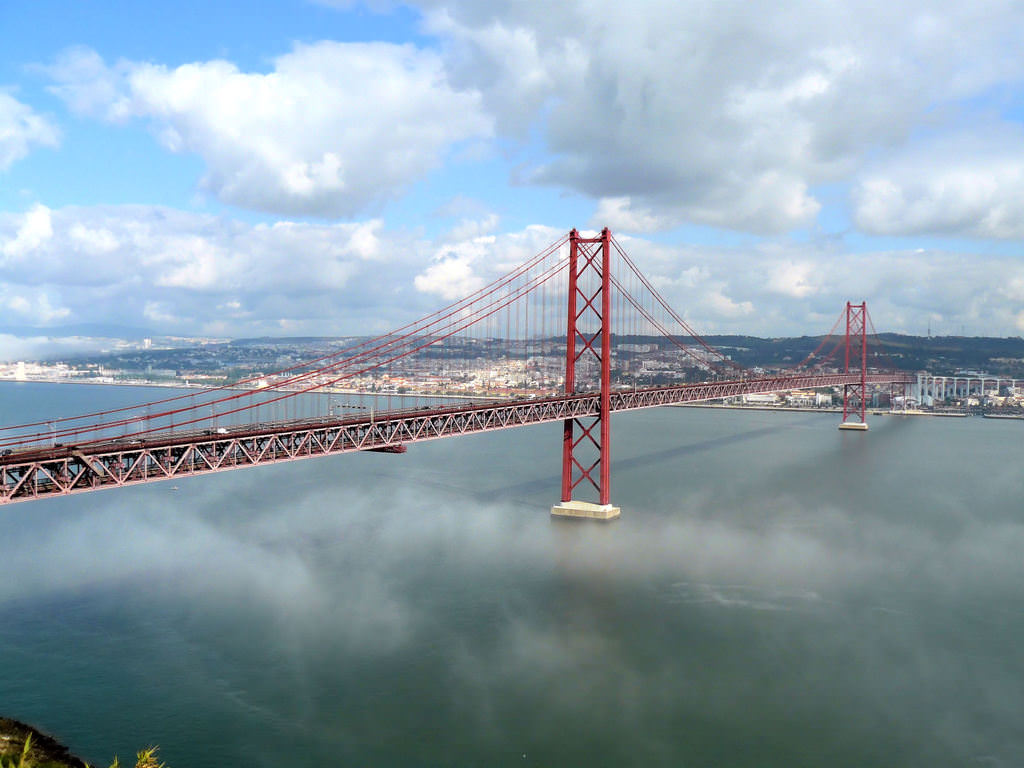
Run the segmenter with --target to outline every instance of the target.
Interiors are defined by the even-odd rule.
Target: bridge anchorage
[[[606,227],[596,238],[573,231],[503,276],[439,310],[385,334],[351,342],[316,359],[205,390],[190,389],[151,401],[110,410],[0,427],[0,505],[342,453],[365,452],[401,453],[412,443],[546,423],[562,424],[562,477],[560,502],[550,509],[554,517],[611,520],[621,511],[611,503],[611,414],[620,411],[818,388],[844,389],[843,429],[864,430],[869,385],[912,385],[909,375],[884,368],[868,356],[868,335],[877,340],[865,302],[845,306],[846,334],[836,334],[842,314],[815,350],[795,366],[770,374],[745,369],[708,343],[667,303]]]

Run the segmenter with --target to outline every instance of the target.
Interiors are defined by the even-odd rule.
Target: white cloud
[[[127,78],[131,68],[131,64],[123,60],[109,67],[97,52],[84,46],[76,46],[63,50],[51,65],[38,68],[57,83],[47,90],[60,97],[75,113],[97,117],[116,122],[125,121],[133,115],[133,107],[128,89]]]
[[[147,321],[165,327],[170,326],[172,327],[181,325],[182,319],[173,313],[172,309],[166,303],[157,301],[146,301],[142,309],[142,317]]]
[[[815,186],[845,180],[875,154],[913,143],[915,132],[945,130],[962,121],[971,100],[984,99],[997,86],[1019,89],[1024,73],[1017,50],[1024,8],[1007,0],[992,0],[942,7],[920,0],[868,8],[854,0],[708,4],[694,0],[647,0],[638,4],[605,0],[575,0],[554,4],[521,3],[510,0],[417,0],[425,10],[428,28],[443,39],[451,80],[460,87],[479,90],[503,133],[525,137],[535,127],[550,154],[535,163],[529,179],[572,189],[602,201],[602,213],[621,218],[623,229],[646,232],[683,221],[769,233],[812,224],[821,208]]]
[[[144,119],[167,150],[198,155],[206,166],[200,186],[230,204],[286,215],[355,216],[395,197],[446,161],[498,144],[514,164],[516,180],[558,186],[597,201],[593,224],[642,234],[689,223],[771,234],[814,225],[822,209],[824,187],[859,178],[856,219],[870,232],[957,232],[988,237],[1017,237],[1019,156],[1010,152],[1008,167],[975,163],[944,171],[938,158],[918,164],[930,184],[865,170],[878,158],[900,158],[924,136],[964,130],[978,137],[981,112],[999,113],[998,94],[1019,95],[1024,76],[1016,32],[1024,26],[1024,8],[1010,0],[986,0],[936,9],[934,3],[916,0],[870,8],[852,0],[746,4],[667,0],[574,0],[545,4],[501,0],[411,0],[422,10],[424,31],[436,38],[437,48],[379,43],[304,43],[272,61],[270,71],[244,71],[228,60],[201,61],[174,67],[122,60],[108,64],[89,48],[69,48],[47,69],[56,92],[76,111],[114,122]],[[351,9],[348,0],[323,0],[323,4]],[[906,221],[885,210],[893,199]]]
[[[630,197],[607,197],[599,200],[597,209],[590,221],[590,227],[601,228],[607,226],[615,231],[622,231],[634,233],[647,233],[670,227],[673,223],[670,218],[653,214],[649,208],[641,208],[633,207]]]
[[[461,141],[490,136],[492,124],[481,112],[477,93],[452,88],[437,54],[406,45],[325,42],[296,46],[292,52],[276,58],[272,73],[244,72],[228,61],[209,61],[170,67],[125,61],[108,68],[93,50],[71,49],[46,71],[58,82],[53,89],[76,111],[114,121],[135,117],[150,120],[161,143],[171,152],[191,152],[201,156],[207,169],[200,185],[228,203],[278,213],[349,217],[401,191],[439,164],[449,147]]]
[[[853,196],[857,224],[868,233],[885,235],[912,235],[930,233],[969,235],[986,238],[1013,239],[1024,237],[1024,130],[996,130],[980,135],[960,135],[931,141],[885,161],[862,177],[855,188]]]
[[[438,255],[434,263],[414,278],[414,284],[417,290],[426,293],[433,293],[448,301],[453,301],[472,293],[484,285],[484,280],[472,270],[472,262],[485,252],[487,246],[493,244],[494,238],[481,238],[473,242],[454,248],[447,248]]]
[[[754,304],[750,301],[736,301],[723,293],[721,289],[716,289],[709,292],[705,298],[717,316],[733,319],[749,315],[754,312]]]
[[[34,146],[56,147],[60,140],[60,131],[51,121],[37,114],[32,108],[16,99],[4,90],[0,90],[0,172],[5,171],[17,161],[25,157]]]
[[[6,309],[24,321],[37,322],[44,325],[67,318],[72,313],[68,307],[53,306],[51,298],[45,290],[17,288],[6,286],[0,286],[0,303]]]
[[[766,336],[826,333],[848,300],[867,300],[878,330],[923,334],[931,318],[933,331],[940,333],[966,332],[987,335],[1018,335],[1020,307],[1018,292],[1024,284],[1024,268],[1018,258],[989,252],[961,252],[918,249],[856,253],[847,252],[837,242],[826,245],[772,244],[743,248],[669,246],[634,237],[619,237],[621,244],[674,308],[701,333],[747,333]]]
[[[228,336],[361,334],[387,331],[461,297],[534,256],[566,233],[545,226],[479,235],[491,222],[464,227],[431,241],[386,229],[379,220],[329,225],[287,221],[260,225],[166,208],[142,206],[101,206],[48,209],[37,207],[18,215],[0,214],[0,251],[17,253],[0,259],[0,306],[21,324],[41,326],[76,323],[102,323],[153,329],[157,333]],[[702,333],[813,334],[827,331],[847,300],[867,299],[878,329],[922,333],[931,319],[933,331],[1013,335],[1020,333],[1024,270],[1018,258],[985,250],[970,252],[921,250],[849,253],[839,244],[766,244],[740,247],[676,246],[624,234],[617,239],[675,309]],[[564,316],[557,308],[559,280],[546,286],[552,317]],[[28,247],[30,231],[48,231]]]
[[[25,214],[14,236],[6,241],[2,241],[0,252],[10,259],[19,259],[30,255],[51,239],[53,234],[50,209],[43,205],[38,204]]]
[[[71,239],[85,252],[92,255],[102,255],[116,250],[120,246],[117,239],[107,228],[91,229],[80,224],[75,224],[69,232]]]
[[[449,232],[448,239],[455,241],[467,240],[488,235],[496,229],[500,220],[499,215],[491,213],[484,216],[478,219],[463,219]]]
[[[798,299],[811,295],[817,290],[815,276],[822,270],[811,262],[801,262],[787,261],[777,264],[768,282],[769,289],[783,295]]]
[[[246,336],[278,332],[283,320],[297,334],[385,331],[389,323],[423,307],[410,283],[424,246],[400,233],[384,233],[380,220],[324,225],[286,221],[254,225],[218,217],[150,206],[105,206],[55,209],[37,206],[22,214],[0,214],[0,302],[28,324],[46,325],[58,322],[97,322],[155,328],[161,332]],[[380,308],[393,301],[388,314]]]
[[[417,291],[438,296],[449,301],[468,295],[492,279],[508,272],[537,254],[564,234],[548,227],[531,226],[520,232],[497,235],[478,235],[479,226],[456,227],[445,239],[445,243],[435,249],[431,264],[414,278],[414,285]],[[487,219],[484,224],[497,223]]]

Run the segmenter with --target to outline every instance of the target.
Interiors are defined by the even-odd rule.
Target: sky
[[[1024,333],[1024,4],[1007,1],[948,2],[614,0],[415,0],[93,2],[9,0],[0,11],[0,333],[59,335],[84,326],[141,329],[152,334],[222,337],[359,334],[385,331],[441,306],[454,278],[469,284],[517,258],[526,259],[569,230],[609,228],[675,307],[702,332],[773,336],[825,333],[847,300],[865,300],[880,332],[1010,336]],[[0,357],[17,348],[17,338],[0,336]]]

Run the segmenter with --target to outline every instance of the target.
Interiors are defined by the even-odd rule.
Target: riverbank
[[[45,765],[51,768],[88,768],[86,763],[70,753],[68,749],[46,734],[22,722],[0,716],[0,758],[11,760],[17,765],[23,751],[26,739],[31,736],[31,743],[27,763],[33,765]]]
[[[669,405],[673,407],[702,408],[712,409],[741,410],[777,412],[798,412],[821,413],[842,413],[842,408],[834,407],[819,407],[783,406],[749,405],[733,405],[718,403],[697,402],[699,403],[674,403]]]
[[[833,414],[842,414],[842,407],[819,407],[744,405],[732,405],[716,403],[676,403],[670,407],[704,408],[709,409],[762,411],[773,412],[791,412]],[[925,411],[913,409],[901,410],[892,410],[870,409],[866,413],[871,416],[924,416],[931,417],[964,418],[973,415],[960,411]],[[1008,419],[1024,419],[1023,415],[982,414],[985,418]]]

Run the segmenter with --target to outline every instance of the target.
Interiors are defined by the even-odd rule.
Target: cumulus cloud
[[[71,238],[84,253],[97,256],[115,251],[119,246],[119,241],[111,231],[105,228],[91,229],[81,224],[74,224],[69,232]]]
[[[850,253],[839,244],[762,244],[747,248],[665,245],[640,238],[622,236],[620,242],[674,308],[702,333],[749,333],[766,336],[826,333],[847,301],[866,299],[878,330],[922,334],[930,323],[938,333],[968,332],[989,335],[1019,335],[1017,289],[1024,284],[1024,269],[1016,257],[992,253],[912,249]]]
[[[608,227],[615,231],[622,231],[634,233],[647,233],[670,227],[673,222],[671,218],[654,214],[649,208],[640,208],[634,207],[629,197],[608,197],[599,200],[597,209],[590,221],[590,226],[597,228]]]
[[[535,164],[529,179],[577,190],[602,201],[600,212],[618,218],[630,231],[647,231],[683,221],[762,232],[777,232],[812,223],[821,208],[814,186],[846,178],[877,151],[904,145],[917,129],[947,126],[958,106],[998,84],[1021,82],[1014,31],[1024,23],[1020,6],[1001,0],[944,8],[939,14],[929,2],[909,2],[866,10],[860,3],[714,4],[653,0],[638,6],[605,0],[542,5],[471,0],[420,0],[430,29],[444,41],[451,78],[459,87],[478,89],[502,132],[523,136],[535,125],[551,156]],[[629,197],[632,213],[621,203]]]
[[[387,329],[379,324],[402,318],[402,303],[410,313],[420,306],[406,276],[424,247],[402,234],[383,232],[381,220],[323,225],[285,221],[254,224],[160,207],[126,206],[51,209],[39,205],[22,214],[0,214],[0,304],[19,315],[20,322],[45,326],[58,322],[111,322],[156,328],[158,332],[241,336],[268,333],[326,334]],[[390,315],[376,311],[381,300],[393,306]]]
[[[913,235],[931,233],[969,235],[987,238],[1012,239],[1024,237],[1024,130],[991,130],[984,135],[961,135],[935,140],[886,160],[884,164],[865,173],[856,186],[853,195],[856,221],[867,233],[887,235]]]
[[[50,92],[60,97],[77,114],[97,117],[114,122],[127,120],[133,115],[134,109],[131,100],[127,81],[132,67],[131,63],[122,59],[109,67],[97,52],[84,46],[74,46],[61,52],[50,66],[38,68],[53,80],[54,84],[49,87]]]
[[[30,107],[14,98],[10,93],[0,90],[0,172],[7,170],[12,164],[26,156],[34,146],[56,147],[60,140],[60,132],[56,125],[46,118],[38,114]]]
[[[434,262],[422,273],[415,277],[414,284],[417,290],[438,295],[442,298],[450,301],[469,295],[484,285],[483,278],[473,272],[472,262],[485,252],[487,246],[493,244],[494,238],[484,237],[472,242],[445,249],[435,257]]]
[[[775,269],[768,282],[768,289],[792,298],[799,299],[809,296],[818,290],[817,285],[821,277],[821,269],[811,261],[796,262],[792,261],[776,263]]]
[[[230,204],[277,213],[349,217],[384,199],[391,198],[438,165],[450,147],[461,141],[490,136],[491,122],[480,110],[479,96],[471,90],[457,90],[449,82],[439,56],[406,44],[322,42],[298,46],[276,59],[270,73],[243,72],[230,62],[220,60],[192,63],[173,68],[153,64],[121,61],[110,67],[93,51],[79,48],[66,51],[47,71],[56,83],[52,89],[75,111],[112,121],[140,118],[149,120],[161,143],[170,151],[199,154],[207,168],[200,185]]]
[[[766,336],[826,333],[848,300],[868,300],[878,330],[922,334],[930,323],[937,332],[960,332],[962,328],[978,334],[1018,335],[1022,326],[1019,306],[1024,290],[1024,269],[1015,257],[984,251],[974,252],[913,249],[851,253],[839,242],[797,244],[768,242],[744,247],[678,246],[621,234],[617,239],[653,284],[691,325],[703,333],[745,333]],[[435,246],[431,263],[413,279],[416,290],[451,301],[486,283],[537,252],[564,233],[548,228],[531,228],[521,232],[499,233],[459,241],[449,240]]]
[[[360,334],[387,331],[467,294],[528,260],[564,235],[563,231],[537,225],[514,231],[496,231],[493,215],[464,220],[433,241],[386,228],[379,219],[329,225],[290,221],[253,224],[222,217],[151,206],[34,207],[21,214],[0,214],[0,306],[20,324],[40,326],[74,323],[112,323],[152,329],[158,333],[223,336]],[[849,253],[841,243],[765,243],[743,247],[679,246],[621,234],[618,241],[674,308],[701,333],[812,334],[827,331],[847,300],[868,299],[878,329],[922,333],[930,321],[934,331],[1019,335],[1024,272],[1018,258],[983,249],[979,252],[911,249]],[[554,302],[564,287],[556,280],[547,285],[547,301]]]
[[[70,308],[59,306],[53,306],[51,298],[46,290],[36,289],[10,289],[3,285],[0,289],[0,303],[7,311],[8,318],[12,314],[19,317],[24,321],[38,322],[45,325],[67,318],[71,313]]]
[[[41,247],[52,237],[53,233],[50,209],[43,205],[37,204],[23,216],[14,236],[3,243],[0,252],[9,259],[17,259],[24,256]]]
[[[462,223],[452,231],[441,245],[436,248],[429,265],[413,279],[415,288],[422,293],[433,294],[450,301],[470,294],[492,279],[508,272],[559,239],[564,234],[549,227],[531,226],[520,232],[503,234],[499,236],[479,234],[481,227],[488,229],[497,223],[491,216],[473,224]]]
[[[414,0],[437,47],[325,41],[300,45],[275,59],[269,72],[244,71],[227,60],[200,61],[175,67],[122,60],[109,64],[89,48],[68,49],[47,68],[56,93],[75,111],[113,122],[145,120],[168,151],[198,154],[206,166],[200,185],[227,203],[287,215],[353,216],[396,196],[453,155],[451,149],[497,138],[525,159],[514,166],[516,180],[569,189],[597,201],[592,225],[643,233],[690,223],[769,234],[813,225],[822,209],[822,188],[860,175],[856,220],[870,232],[958,230],[987,237],[1012,237],[1019,162],[1013,161],[987,189],[983,178],[996,168],[983,163],[945,172],[936,158],[924,170],[933,183],[911,189],[900,179],[863,171],[877,157],[899,156],[923,134],[941,135],[974,123],[997,89],[1018,89],[1023,79],[1014,31],[1024,25],[1024,9],[1008,0],[989,0],[936,10],[924,0],[868,9],[853,1],[758,4],[647,0],[638,6],[603,0],[577,0],[545,5],[498,0]],[[909,223],[887,220],[886,209],[906,212]],[[325,4],[350,10],[352,2],[325,0]]]
[[[458,222],[452,229],[449,234],[449,239],[456,241],[471,239],[488,235],[496,229],[500,220],[497,214],[492,213],[478,219],[464,219]]]

